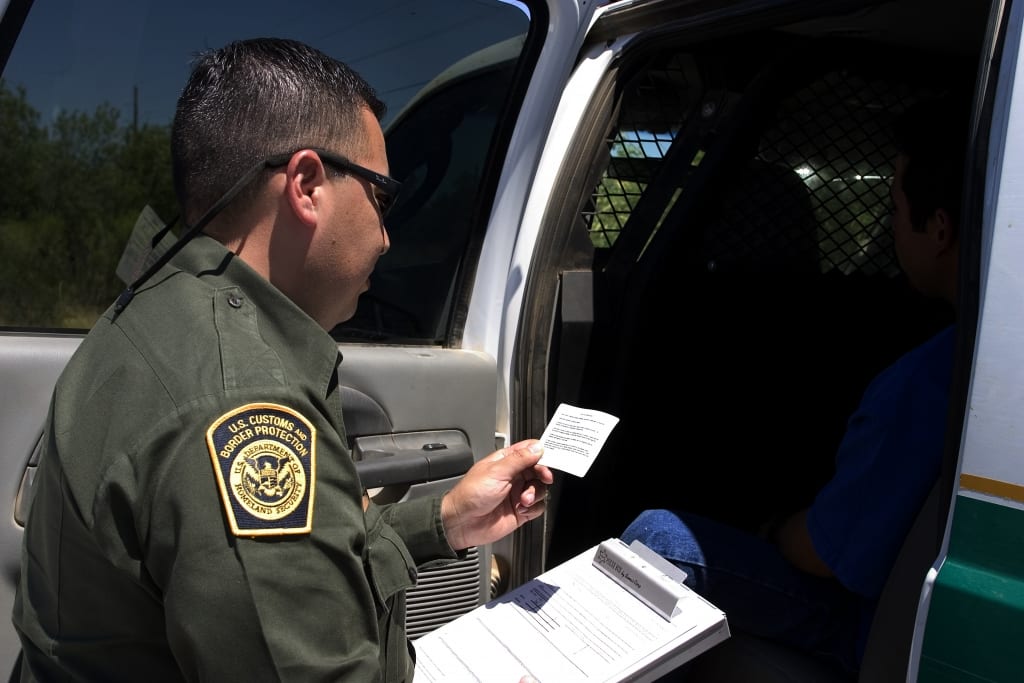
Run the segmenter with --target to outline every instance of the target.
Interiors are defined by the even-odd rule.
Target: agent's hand
[[[544,450],[537,440],[529,439],[492,453],[472,466],[455,486],[444,495],[441,504],[441,516],[449,543],[454,550],[491,543],[505,536],[523,524],[543,514],[548,487],[553,481],[553,474],[549,468],[537,464]]]

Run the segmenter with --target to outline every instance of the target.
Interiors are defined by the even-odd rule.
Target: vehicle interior
[[[621,419],[586,477],[559,476],[544,537],[549,567],[621,532],[640,511],[654,507],[682,508],[750,530],[807,506],[832,472],[834,455],[848,419],[872,376],[954,319],[952,309],[915,293],[900,272],[888,228],[889,184],[893,171],[892,123],[913,101],[958,89],[973,97],[989,8],[982,3],[893,2],[834,16],[768,14],[739,21],[700,17],[663,27],[623,53],[593,110],[595,125],[577,145],[576,167],[564,169],[566,203],[546,219],[565,227],[540,248],[537,266],[552,276],[533,278],[530,318],[536,321],[521,341],[548,345],[548,367],[520,367],[526,394],[546,395],[545,414],[564,401],[610,412]],[[695,661],[695,680],[844,680],[838,672],[734,632],[732,639]],[[901,591],[902,621],[889,620],[893,633],[873,635],[860,680],[899,680],[905,676],[907,651],[920,582],[941,538],[938,512],[929,512],[923,548],[915,554],[909,588]]]

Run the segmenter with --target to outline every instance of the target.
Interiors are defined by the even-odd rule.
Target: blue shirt
[[[878,599],[890,571],[917,514],[938,477],[942,460],[955,339],[952,325],[903,356],[875,378],[868,387],[856,412],[852,415],[836,457],[836,474],[815,498],[807,519],[809,534],[819,556],[844,586],[872,602]]]

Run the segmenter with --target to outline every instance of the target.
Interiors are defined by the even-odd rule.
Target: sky
[[[108,102],[132,118],[137,97],[139,123],[168,123],[194,53],[244,37],[273,36],[301,39],[350,64],[376,88],[393,114],[440,70],[468,53],[527,30],[529,13],[523,2],[500,0],[194,0],[36,0],[2,76],[8,85],[25,85],[30,102],[48,124],[59,111],[76,110],[91,113],[98,105]]]

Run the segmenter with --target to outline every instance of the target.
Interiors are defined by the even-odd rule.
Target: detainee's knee
[[[693,533],[688,525],[677,513],[662,509],[645,510],[629,525],[620,538],[628,544],[635,539],[669,559],[685,562],[691,560],[689,549],[697,546]]]

